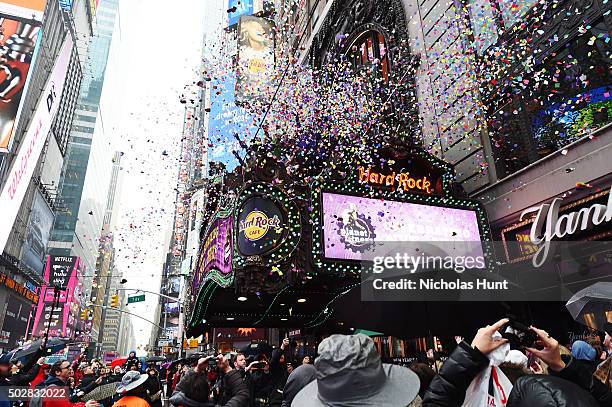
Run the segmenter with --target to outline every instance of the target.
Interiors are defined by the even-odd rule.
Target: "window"
[[[356,40],[348,47],[347,56],[354,67],[377,67],[375,72],[383,78],[386,83],[389,79],[390,66],[385,39],[383,34],[375,30],[369,30],[358,36]]]

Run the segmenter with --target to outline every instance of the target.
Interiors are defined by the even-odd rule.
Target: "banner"
[[[45,274],[45,279],[51,287],[57,287],[63,290],[69,287],[69,282],[74,283],[74,279],[72,279],[76,263],[78,258],[74,256],[50,256]]]
[[[62,48],[32,116],[31,122],[21,142],[19,150],[9,171],[6,183],[0,195],[0,212],[2,216],[0,220],[0,253],[4,250],[18,212],[28,187],[31,178],[50,130],[52,122],[57,111],[63,88],[73,46],[72,36],[67,35]]]
[[[254,0],[229,0],[228,5],[228,10],[232,10],[228,14],[228,26],[230,27],[238,24],[240,17],[244,15],[250,15],[254,14]]]
[[[11,18],[3,18],[0,23],[0,29],[3,34],[0,38],[0,55],[2,56],[0,64],[0,153],[10,152],[12,145],[13,137],[20,111],[22,99],[27,90],[28,79],[30,68],[33,62],[40,27]]]
[[[239,23],[238,48],[238,78],[236,86],[236,103],[247,103],[267,97],[275,64],[274,45],[274,27],[272,22],[266,19],[252,16],[242,16]]]
[[[232,274],[233,226],[234,217],[216,218],[202,243],[200,256],[196,271],[192,281],[192,292],[196,294],[203,282],[210,278],[212,278],[220,284],[225,285],[223,278],[228,278]]]
[[[29,220],[26,235],[26,239],[22,247],[21,262],[33,272],[39,275],[43,274],[45,262],[45,255],[54,219],[54,214],[40,192],[36,189]]]
[[[0,13],[17,17],[29,20],[34,20],[40,22],[43,20],[44,11],[46,6],[47,0],[5,0],[0,2]]]

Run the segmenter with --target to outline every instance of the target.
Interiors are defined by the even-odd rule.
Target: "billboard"
[[[217,272],[223,277],[231,276],[232,268],[233,217],[216,218],[202,243],[198,267],[192,285],[192,292],[196,293],[203,281],[210,277],[212,272]]]
[[[236,86],[236,100],[238,104],[248,103],[263,98],[267,98],[275,63],[274,44],[274,26],[272,22],[264,18],[249,16],[242,16],[239,21],[238,38],[238,65],[237,70],[238,74]]]
[[[72,256],[48,256],[44,278],[51,284],[41,287],[41,293],[34,321],[34,335],[39,336],[40,332],[44,332],[47,326],[47,321],[51,320],[50,335],[57,336],[71,336],[76,322],[75,315],[78,311],[78,305],[80,293],[80,283],[78,277],[78,272],[80,265],[80,258]],[[58,305],[52,313],[52,308],[54,300],[54,284],[61,288]]]
[[[209,140],[215,141],[214,146],[208,150],[209,160],[221,162],[225,164],[228,171],[232,171],[239,163],[231,151],[242,152],[242,148],[233,135],[237,134],[243,140],[249,141],[256,131],[255,117],[244,108],[236,105],[235,95],[236,83],[236,72],[229,71],[221,78],[212,80],[211,103],[209,117]]]
[[[282,210],[275,202],[268,198],[262,197],[251,197],[243,205],[240,211],[238,221],[238,236],[237,243],[239,252],[246,256],[261,255],[270,252],[280,245],[286,229],[286,220]]]
[[[0,2],[0,13],[3,14],[29,20],[34,20],[40,22],[42,21],[47,0],[4,0]]]
[[[482,246],[473,243],[482,241],[476,211],[453,208],[361,197],[324,192],[322,198],[324,254],[327,259],[350,260],[361,260],[366,259],[365,253],[372,250],[375,244],[386,242],[444,242],[453,243],[452,247],[458,254],[478,256],[483,256]]]
[[[40,192],[36,189],[27,229],[25,242],[22,247],[21,262],[33,272],[42,276],[44,270],[45,260],[45,255],[54,219],[54,214]]]
[[[0,338],[0,346],[6,348],[13,348],[17,346],[19,341],[25,336],[28,323],[32,317],[33,306],[34,305],[23,298],[10,294],[7,302],[7,306],[2,327],[2,334]]]
[[[3,34],[0,38],[0,44],[2,60],[0,64],[0,153],[10,152],[12,145],[14,131],[16,127],[20,107],[23,96],[26,92],[30,68],[33,63],[40,27],[11,18],[3,18],[0,23],[0,29]]]
[[[24,136],[19,149],[7,176],[7,181],[0,195],[0,211],[2,215],[0,219],[0,253],[4,250],[18,212],[50,130],[51,125],[58,108],[65,81],[73,45],[72,37],[67,35],[35,110],[32,114],[31,122]]]
[[[228,0],[228,26],[230,27],[238,24],[240,17],[244,15],[251,15],[255,13],[254,6],[254,0]]]

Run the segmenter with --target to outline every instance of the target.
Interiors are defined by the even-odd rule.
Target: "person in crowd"
[[[538,337],[534,347],[526,349],[543,361],[548,367],[550,375],[526,375],[517,379],[508,397],[506,407],[538,407],[563,406],[608,407],[612,406],[612,394],[605,385],[593,377],[589,371],[572,357],[561,356],[558,342],[544,331],[537,328],[531,327]],[[494,337],[494,333],[507,323],[509,319],[503,319],[494,324],[479,329],[471,344],[463,341],[457,346],[434,379],[426,392],[422,403],[423,407],[458,407],[463,404],[467,388],[480,371],[488,366],[489,362],[487,355],[506,343],[506,339]]]
[[[418,376],[408,368],[396,365],[383,364],[372,339],[363,334],[347,335],[334,334],[323,340],[318,347],[318,356],[314,364],[316,371],[316,380],[312,381],[299,391],[293,400],[292,405],[303,407],[328,406],[341,406],[346,407],[369,406],[404,407],[417,405],[421,400],[418,394],[420,384]]]
[[[273,389],[273,378],[270,370],[270,366],[266,354],[262,354],[257,357],[255,361],[248,366],[248,382],[251,395],[252,406],[257,407],[268,406],[268,399],[270,394]]]
[[[279,407],[282,403],[282,398],[283,390],[289,374],[287,368],[287,361],[288,363],[286,352],[288,355],[290,348],[290,342],[289,338],[284,338],[279,348],[273,350],[269,365],[270,365],[271,383],[270,393],[268,395],[268,402],[270,407]]]
[[[147,399],[147,380],[149,379],[149,375],[140,373],[140,372],[129,370],[122,378],[121,382],[116,391],[121,397],[113,405],[113,407],[151,407]]]
[[[136,356],[136,352],[135,351],[131,351],[129,354],[127,359],[125,363],[127,372],[128,371],[131,370],[132,366],[136,365],[137,367],[138,361],[138,360]]]
[[[40,368],[44,363],[44,358],[42,357],[36,358],[41,352],[36,352],[38,353],[29,358],[29,362],[14,371],[14,365],[11,361],[11,354],[3,354],[0,358],[0,386],[27,386],[31,381],[35,379],[38,374]]]
[[[311,382],[316,379],[316,369],[312,364],[305,363],[295,369],[289,376],[286,384],[283,390],[283,399],[281,407],[291,407],[291,404],[298,392]]]
[[[530,373],[530,370],[528,364],[528,357],[523,353],[518,350],[510,350],[506,356],[505,360],[499,367],[509,380],[514,385],[519,378],[526,375]],[[541,368],[537,361],[534,361],[534,366],[538,366],[541,370]],[[540,373],[534,370],[533,373]]]
[[[307,356],[304,356],[302,360],[302,364],[311,364],[312,362],[311,357],[309,355],[305,355]]]
[[[240,371],[243,376],[243,378],[246,372],[247,364],[246,357],[241,353],[237,353],[233,359],[233,366],[235,370]]]
[[[233,369],[229,360],[223,355],[221,354],[217,356],[217,368],[221,374],[219,381],[219,405],[230,407],[246,407],[249,405],[250,393],[246,383],[243,379],[242,374],[237,370]]]
[[[208,379],[206,373],[209,361],[215,357],[200,358],[196,367],[185,374],[177,385],[175,391],[169,399],[169,401],[173,406],[182,407],[205,407],[214,405],[209,401],[210,389]]]
[[[43,386],[45,388],[52,388],[56,387],[65,388],[68,393],[63,397],[53,397],[34,399],[30,402],[30,406],[55,407],[99,407],[98,401],[90,400],[85,403],[79,401],[78,396],[72,392],[72,388],[70,386],[70,378],[72,378],[74,373],[71,362],[65,360],[61,360],[56,362],[51,366],[48,378],[44,381]]]
[[[423,399],[425,392],[436,374],[432,368],[428,364],[420,362],[415,362],[408,367],[418,376],[420,381],[419,396]]]
[[[80,384],[76,388],[77,394],[86,394],[93,390],[96,387],[102,383],[103,376],[96,376],[92,367],[90,366],[85,366],[82,370],[82,378]]]
[[[437,373],[439,372],[442,366],[443,362],[440,360],[436,358],[436,354],[433,349],[428,349],[426,353],[426,360],[429,366]]]
[[[176,370],[172,377],[171,384],[171,393],[173,393],[176,387],[176,386],[180,380],[183,368],[183,366],[181,363],[177,363]]]
[[[159,376],[158,371],[154,367],[150,367],[147,372],[149,377],[147,381],[147,386],[150,399],[150,403],[151,407],[162,407],[162,385]]]
[[[581,340],[577,340],[572,344],[571,348],[572,356],[576,359],[577,363],[582,364],[586,368],[593,374],[597,368],[598,363],[598,359],[597,350],[587,342]]]

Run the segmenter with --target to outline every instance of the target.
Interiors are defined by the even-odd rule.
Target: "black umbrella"
[[[184,365],[185,364],[187,363],[187,359],[183,358],[179,359],[178,359],[171,362],[171,368],[174,368],[176,365],[180,363]]]
[[[267,354],[269,357],[271,354],[273,349],[268,343],[262,342],[257,343],[253,343],[249,345],[242,349],[241,348],[241,352],[247,357],[252,356],[256,357],[262,354]]]
[[[606,313],[612,311],[612,282],[598,282],[590,286],[575,293],[565,306],[571,314],[575,321],[601,331],[610,331],[611,324],[608,321]]]
[[[158,356],[153,356],[146,359],[146,361],[147,363],[151,363],[162,362],[166,360],[164,357]]]
[[[28,344],[22,346],[16,349],[14,354],[12,358],[14,360],[23,360],[39,352],[42,346],[44,341],[43,339],[39,339]],[[49,338],[46,344],[46,350],[43,355],[50,355],[56,353],[61,350],[65,348],[68,344],[69,340],[60,338]]]

